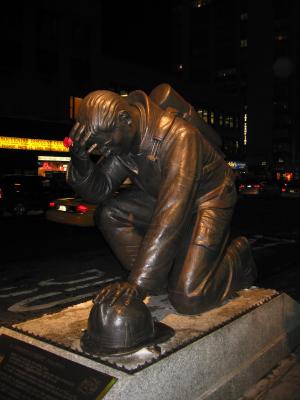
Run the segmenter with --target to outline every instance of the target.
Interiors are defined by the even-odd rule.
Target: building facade
[[[290,165],[298,165],[300,160],[298,97],[297,66],[299,62],[299,25],[297,21],[299,2],[292,0],[281,1],[275,0],[258,1],[254,0],[197,0],[189,2],[182,1],[177,8],[177,30],[187,31],[181,35],[187,38],[183,50],[177,52],[178,65],[185,78],[198,83],[201,88],[197,100],[199,104],[200,113],[220,132],[223,138],[225,154],[231,159],[245,159],[249,164]]]
[[[78,99],[95,89],[111,89],[123,94],[135,89],[141,89],[148,92],[159,83],[168,82],[189,101],[194,105],[202,118],[219,132],[223,140],[223,149],[228,160],[238,160],[256,164],[298,164],[300,156],[297,68],[299,54],[297,47],[298,29],[297,18],[299,5],[296,0],[266,0],[262,2],[257,0],[167,0],[163,2],[156,0],[150,3],[111,2],[91,0],[85,6],[65,1],[42,1],[7,5],[7,12],[1,14],[1,40],[3,57],[0,65],[2,96],[0,118],[13,118],[23,126],[22,120],[30,120],[45,127],[38,132],[23,130],[22,137],[52,140],[62,140],[72,124]],[[6,122],[0,125],[0,137],[18,137],[13,125]],[[12,157],[22,158],[16,149]]]

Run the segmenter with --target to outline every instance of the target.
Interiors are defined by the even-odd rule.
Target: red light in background
[[[253,187],[257,189],[258,189],[262,186],[259,184],[254,184]]]
[[[293,173],[291,172],[286,172],[285,175],[286,182],[287,180],[288,182],[292,180],[293,176]]]
[[[244,184],[240,184],[239,187],[239,189],[241,189],[245,188],[245,185]]]
[[[51,166],[48,162],[44,162],[42,166],[42,168],[48,171],[51,171]]]
[[[78,206],[77,204],[76,211],[76,212],[80,213],[84,213],[88,212],[89,208],[86,205],[80,204]]]
[[[286,192],[286,187],[282,187],[281,190],[281,192]]]
[[[51,207],[51,208],[55,207],[55,201],[54,203],[53,201],[49,203],[49,207]]]

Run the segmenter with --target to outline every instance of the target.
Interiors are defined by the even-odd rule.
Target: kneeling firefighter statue
[[[82,100],[78,120],[70,134],[72,144],[70,148],[71,160],[67,174],[67,181],[79,195],[87,201],[98,204],[95,220],[104,237],[123,266],[129,273],[127,280],[107,285],[97,294],[89,319],[88,330],[82,341],[85,348],[101,353],[117,353],[119,349],[131,351],[145,344],[166,339],[172,334],[167,328],[152,321],[149,311],[142,301],[146,296],[166,292],[172,305],[178,313],[192,315],[201,313],[219,305],[239,290],[251,286],[256,279],[256,271],[248,240],[244,237],[239,237],[229,242],[230,223],[237,197],[234,182],[234,174],[225,161],[220,148],[221,142],[214,130],[202,121],[191,105],[187,102],[166,83],[155,88],[149,96],[138,89],[125,98],[111,91],[101,90],[90,93]],[[93,163],[88,152],[96,146],[105,154],[101,162]],[[128,176],[132,180],[132,186],[113,195]],[[124,331],[136,333],[127,336]]]

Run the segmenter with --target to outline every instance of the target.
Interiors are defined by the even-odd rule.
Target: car
[[[283,185],[281,190],[282,194],[283,197],[298,198],[300,198],[300,180],[293,180],[289,182],[288,182]]]
[[[95,225],[94,218],[94,213],[96,209],[97,205],[89,203],[85,201],[81,198],[77,196],[73,193],[73,196],[70,196],[62,198],[58,198],[49,202],[48,210],[47,210],[45,215],[46,219],[50,221],[64,224],[73,225],[84,227],[90,227]],[[122,184],[119,190],[114,194],[115,196],[119,192],[132,187],[132,182],[130,178],[126,178]]]
[[[51,182],[48,178],[36,175],[8,174],[1,177],[0,182],[0,210],[1,214],[7,214],[17,216],[23,216],[28,213],[35,211],[44,212],[47,208],[48,201],[51,195]]]
[[[96,208],[96,205],[85,202],[79,197],[73,196],[75,197],[69,197],[56,199],[49,202],[49,206],[46,212],[45,216],[47,220],[54,222],[70,225],[74,225],[84,227],[90,227],[95,225],[94,218],[94,212]]]
[[[254,178],[250,178],[252,179],[247,179],[239,183],[238,187],[238,191],[241,196],[250,196],[269,197],[280,196],[281,192],[280,185],[276,181],[268,180],[262,180]]]

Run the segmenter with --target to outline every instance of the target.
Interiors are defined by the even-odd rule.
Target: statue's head
[[[98,90],[90,93],[82,100],[79,113],[78,121],[81,126],[85,126],[86,130],[91,133],[88,143],[90,145],[96,143],[101,146],[105,145],[110,147],[113,152],[117,154],[126,153],[130,151],[137,128],[136,119],[132,107],[128,103],[125,98],[113,92],[106,90]]]

